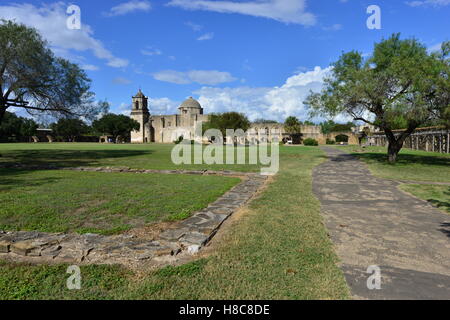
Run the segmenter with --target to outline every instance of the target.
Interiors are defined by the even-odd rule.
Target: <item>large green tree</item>
[[[293,142],[293,144],[300,144],[301,142],[302,133],[301,132],[301,128],[302,124],[297,117],[293,116],[288,116],[290,117],[287,117],[284,124],[284,128],[285,132],[291,135]]]
[[[227,129],[232,129],[234,130],[241,129],[246,132],[250,127],[251,123],[245,115],[241,113],[235,112],[225,112],[227,113],[216,114],[218,113],[209,114],[208,121],[203,124],[203,132],[209,129],[216,129],[220,131],[225,138]]]
[[[270,120],[269,118],[269,120],[261,118],[257,119],[252,123],[259,124],[275,124],[279,122],[275,120]]]
[[[286,118],[284,125],[285,129],[286,132],[292,134],[297,134],[301,133],[301,127],[302,123],[299,121],[297,117],[293,116],[288,116],[290,117]]]
[[[77,137],[78,137],[89,132],[89,127],[82,120],[74,118],[63,118],[58,120],[58,122],[51,124],[51,128],[56,136],[61,137],[65,140],[71,142],[75,142]]]
[[[37,123],[34,120],[21,117],[19,117],[13,113],[5,112],[3,121],[0,125],[0,141],[8,141],[9,138],[13,138],[17,141],[21,141],[28,140],[35,134],[38,127]]]
[[[98,114],[103,111],[108,104],[95,102],[93,93],[89,91],[90,87],[90,80],[84,71],[79,66],[61,58],[55,57],[47,43],[35,29],[10,21],[0,20],[0,124],[7,109],[11,107],[24,108],[31,114],[44,112],[56,116],[83,116],[88,119],[92,119]]]
[[[340,114],[348,114],[355,120],[374,125],[383,130],[389,143],[388,148],[388,161],[394,163],[405,141],[421,124],[433,121],[448,122],[450,114],[450,64],[449,59],[450,43],[443,43],[441,52],[429,53],[426,47],[414,39],[401,40],[399,34],[394,34],[390,38],[377,43],[372,54],[365,59],[361,53],[354,51],[342,54],[338,61],[333,64],[330,76],[325,79],[324,87],[321,93],[311,93],[304,103],[310,108],[312,116],[318,115],[333,116]],[[405,130],[399,133],[393,132],[401,123]]]
[[[110,114],[106,114],[100,120],[95,120],[92,124],[93,129],[99,134],[104,135],[112,135],[115,139],[117,141],[119,137],[126,138],[130,136],[130,132],[136,130],[140,130],[140,124],[135,120],[129,117],[124,115]]]
[[[328,121],[323,122],[320,124],[322,133],[327,134],[332,132],[351,131],[351,130],[355,125],[351,122],[349,122],[345,124],[339,124],[332,120],[328,120]]]

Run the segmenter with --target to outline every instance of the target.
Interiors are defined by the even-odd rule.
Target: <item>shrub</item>
[[[174,144],[180,144],[184,139],[183,135],[182,137],[181,135],[179,138],[178,136],[178,139],[174,141]]]
[[[317,140],[310,138],[308,138],[304,140],[304,145],[307,146],[317,146],[319,145]]]
[[[330,139],[326,139],[326,144],[329,145],[335,145],[336,141],[335,143],[335,140]]]

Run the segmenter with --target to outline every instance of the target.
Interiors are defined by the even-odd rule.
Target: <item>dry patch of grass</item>
[[[6,169],[0,169],[0,230],[35,230],[47,232],[69,232],[110,234],[124,231],[134,227],[140,227],[147,224],[167,220],[174,221],[189,217],[191,213],[203,208],[240,182],[239,178],[211,176],[117,173],[62,171],[30,171]]]
[[[136,274],[129,275],[130,271],[114,267],[94,266],[82,267],[82,276],[89,280],[82,283],[82,289],[71,291],[65,289],[66,274],[64,266],[17,266],[9,264],[7,268],[0,267],[0,298],[7,299],[21,298],[36,299],[97,299],[102,298],[125,299],[343,299],[349,298],[349,291],[342,273],[337,264],[337,258],[322,221],[319,202],[312,194],[312,168],[324,160],[321,149],[304,147],[292,148],[281,148],[281,170],[270,185],[261,194],[227,229],[225,233],[220,234],[214,249],[209,251],[209,255],[198,260],[178,267],[168,267],[155,271],[139,272],[139,279],[135,279]]]

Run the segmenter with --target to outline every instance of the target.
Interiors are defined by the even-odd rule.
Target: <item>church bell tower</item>
[[[148,98],[142,92],[140,88],[138,93],[132,97],[132,109],[130,117],[135,120],[141,125],[139,131],[131,131],[131,143],[146,143],[152,141],[149,132],[149,120],[150,114],[148,108]]]

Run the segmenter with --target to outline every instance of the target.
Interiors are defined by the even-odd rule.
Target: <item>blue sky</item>
[[[327,68],[342,52],[355,49],[364,53],[370,53],[374,43],[396,32],[401,32],[403,37],[416,37],[431,49],[437,47],[442,41],[450,40],[450,0],[425,0],[421,1],[393,0],[261,0],[257,1],[139,0],[83,0],[71,2],[36,1],[32,0],[23,2],[2,0],[0,4],[0,18],[12,19],[37,28],[50,43],[55,53],[83,66],[92,80],[92,88],[99,99],[107,99],[111,104],[113,112],[126,114],[129,110],[131,97],[140,87],[150,99],[150,111],[154,114],[170,114],[175,112],[178,104],[190,95],[200,100],[206,112],[238,111],[246,113],[251,119],[264,118],[282,121],[290,114],[305,120],[308,114],[301,102],[310,90],[320,90]],[[66,27],[67,8],[71,3],[81,8],[81,30],[71,30]],[[366,8],[371,5],[378,5],[381,10],[382,30],[368,30]]]

